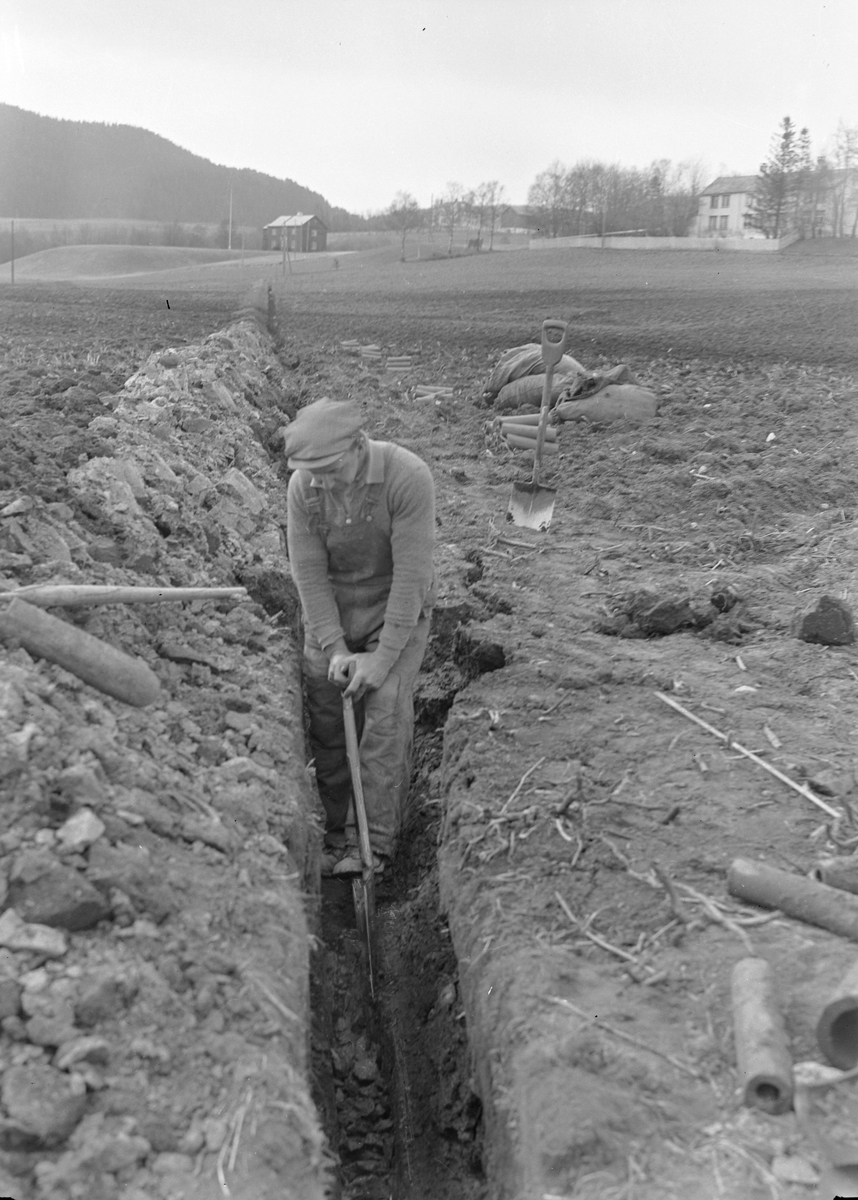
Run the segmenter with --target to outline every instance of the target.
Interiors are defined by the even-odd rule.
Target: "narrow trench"
[[[435,772],[441,761],[445,718],[457,690],[477,674],[503,664],[502,647],[474,640],[446,613],[435,630],[417,696],[414,762],[408,810],[392,875],[377,888],[378,961],[376,999],[372,1001],[348,882],[323,880],[321,908],[321,942],[315,954],[312,979],[314,1093],[336,1163],[330,1200],[482,1200],[486,1195],[481,1153],[482,1125],[481,1104],[471,1085],[472,1066],[450,935],[438,905],[436,849],[441,810]]]

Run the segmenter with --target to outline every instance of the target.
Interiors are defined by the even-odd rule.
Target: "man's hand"
[[[346,689],[344,694],[358,700],[367,690],[376,690],[383,684],[389,672],[390,668],[382,659],[378,651],[369,653],[335,653],[330,660],[328,676],[330,681]]]

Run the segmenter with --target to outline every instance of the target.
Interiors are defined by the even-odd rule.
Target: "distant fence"
[[[799,239],[799,234],[795,232],[778,239],[727,237],[661,237],[589,236],[530,239],[527,249],[539,251],[584,248],[634,250],[685,250],[763,252],[776,252],[792,244]]]

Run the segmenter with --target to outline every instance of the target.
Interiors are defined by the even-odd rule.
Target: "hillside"
[[[288,179],[283,180],[248,169],[236,170],[212,163],[147,130],[124,125],[69,121],[48,117],[0,103],[0,215],[12,217],[153,220],[168,223],[217,223],[228,220],[230,186],[233,191],[233,217],[235,224],[260,227],[285,212],[316,212],[332,230],[359,228],[364,223],[345,210],[331,205],[323,196]]]

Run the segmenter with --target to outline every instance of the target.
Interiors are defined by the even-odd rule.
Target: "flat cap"
[[[348,450],[364,423],[359,405],[353,401],[340,401],[327,397],[323,397],[300,410],[296,418],[286,429],[284,437],[284,448],[290,469],[311,469],[326,466]]]

